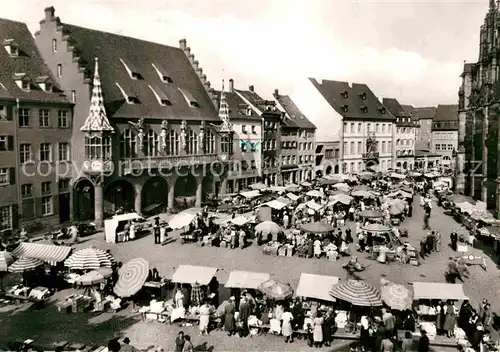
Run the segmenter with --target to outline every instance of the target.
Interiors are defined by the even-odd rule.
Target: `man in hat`
[[[127,337],[126,336],[123,340],[123,344],[121,345],[120,352],[136,352],[137,350],[136,348],[130,345],[130,339]]]

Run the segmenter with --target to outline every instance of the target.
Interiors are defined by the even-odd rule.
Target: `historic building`
[[[337,141],[316,141],[315,159],[316,171],[315,175],[319,177],[326,175],[333,174],[339,174],[340,170],[340,143]]]
[[[417,125],[416,137],[415,146],[415,150],[430,151],[431,147],[432,135],[432,121],[436,111],[436,107],[415,107],[412,113],[414,121]]]
[[[69,221],[71,164],[71,135],[73,106],[57,83],[50,70],[44,63],[29,29],[24,23],[0,19],[0,40],[3,46],[0,50],[0,146],[0,235],[9,233],[24,226],[29,232],[43,229],[48,226]]]
[[[183,208],[194,205],[200,206],[205,195],[216,194],[227,187],[223,174],[230,157],[232,133],[228,125],[222,128],[217,111],[217,96],[185,41],[181,40],[178,47],[171,47],[115,34],[64,24],[56,15],[53,7],[45,9],[45,18],[40,21],[40,29],[35,35],[37,45],[46,63],[55,74],[57,81],[75,104],[72,131],[72,159],[75,166],[71,188],[74,194],[73,213],[77,219],[94,219],[100,226],[104,216],[111,215],[119,210],[146,213]]]
[[[256,93],[253,84],[246,90],[234,90],[237,94],[247,105],[251,107],[254,112],[261,116],[262,139],[260,144],[261,146],[261,168],[262,172],[261,181],[268,185],[279,185],[283,184],[281,172],[281,123],[283,114],[276,106],[276,102],[271,100],[265,100]]]
[[[490,8],[480,29],[479,54],[477,63],[465,63],[462,75],[462,85],[459,90],[459,127],[456,186],[458,192],[463,192],[487,203],[488,208],[495,209],[496,215],[500,217],[500,169],[498,156],[500,143],[499,138],[498,124],[500,101],[500,86],[499,75],[500,56],[499,45],[500,12],[499,5],[494,0],[490,0]]]
[[[340,149],[341,173],[353,173],[362,171],[368,168],[384,171],[393,167],[395,152],[393,146],[395,118],[383,105],[366,84],[351,83],[336,81],[324,80],[320,82],[315,79],[309,78],[310,82],[329,104],[334,113],[331,117],[331,128],[341,123]]]
[[[281,124],[282,131],[281,136],[281,151],[282,159],[281,170],[283,179],[288,182],[296,183],[314,178],[315,164],[315,133],[316,127],[301,111],[289,96],[279,94],[279,90],[275,89],[273,96],[279,110],[283,112],[283,118]]]
[[[440,165],[447,167],[453,167],[456,153],[458,146],[458,105],[438,105],[432,123],[431,152],[437,154],[441,155]]]
[[[217,93],[219,97],[219,110],[224,111],[223,107],[227,105],[228,114],[228,118],[232,126],[233,134],[232,154],[233,156],[227,174],[227,189],[222,189],[220,193],[236,193],[245,189],[250,185],[259,181],[262,175],[261,161],[262,119],[260,115],[256,112],[235,92],[234,85],[234,80],[230,78],[227,92],[222,86],[222,91]]]
[[[399,171],[405,171],[413,169],[415,161],[415,144],[416,130],[417,126],[415,122],[412,118],[412,115],[408,106],[405,107],[400,104],[397,99],[391,98],[382,98],[383,105],[388,109],[390,113],[396,117],[394,142],[396,159],[395,169]]]

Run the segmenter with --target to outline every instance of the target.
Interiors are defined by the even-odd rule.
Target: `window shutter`
[[[9,171],[9,180],[11,185],[15,185],[16,183],[16,172],[15,168],[10,168]]]
[[[8,121],[12,121],[13,119],[13,110],[11,106],[7,105],[6,104],[7,115],[7,119]]]
[[[19,208],[18,204],[13,204],[12,207],[12,226],[13,230],[18,230],[19,228],[19,213],[18,215]]]
[[[7,141],[7,150],[9,151],[13,151],[14,149],[14,140],[13,136],[8,136]]]

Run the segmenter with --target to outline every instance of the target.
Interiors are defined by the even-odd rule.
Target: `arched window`
[[[144,152],[146,156],[152,156],[154,157],[159,155],[159,138],[158,134],[154,131],[153,130],[149,130],[144,141]]]
[[[168,145],[169,147],[169,151],[170,155],[179,155],[179,136],[176,132],[175,130],[171,130],[170,133],[169,137],[169,141]]]
[[[213,154],[216,152],[215,149],[215,137],[212,131],[208,130],[210,131],[206,131],[205,138],[205,153],[209,154]]]
[[[120,157],[123,158],[131,158],[136,157],[137,150],[136,147],[136,138],[135,134],[129,129],[125,129],[122,133],[120,137]]]
[[[187,154],[197,154],[198,152],[198,137],[196,133],[192,130],[189,130],[188,138],[187,143]]]

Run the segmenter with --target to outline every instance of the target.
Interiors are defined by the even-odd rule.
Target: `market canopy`
[[[332,202],[337,203],[339,202],[343,204],[348,205],[352,202],[353,199],[354,198],[346,194],[335,194],[333,197]]]
[[[461,284],[438,283],[434,282],[413,282],[414,298],[415,300],[420,299],[429,299],[452,300],[470,300],[465,294],[463,290],[463,285]]]
[[[24,257],[34,258],[43,261],[47,262],[52,265],[55,265],[56,263],[64,261],[69,255],[72,249],[71,247],[67,246],[59,246],[46,244],[42,244],[22,242],[12,253],[12,256],[17,258]]]
[[[249,199],[259,197],[261,195],[259,191],[255,190],[254,191],[240,192],[240,195],[244,197]]]
[[[184,265],[180,265],[174,273],[172,279],[172,283],[178,283],[193,284],[197,283],[200,285],[205,285],[209,284],[212,279],[215,275],[218,270],[217,268],[214,268],[202,266]]]
[[[268,188],[267,185],[264,184],[259,182],[259,183],[252,184],[248,187],[251,188],[253,190],[266,190]]]
[[[306,195],[312,197],[323,197],[324,193],[318,190],[311,190],[307,192]]]
[[[250,272],[246,271],[242,271],[234,270],[236,271],[231,271],[228,279],[224,287],[231,288],[253,289],[257,289],[263,282],[270,280],[270,274],[268,273]]]
[[[295,201],[299,199],[300,197],[292,193],[287,193],[286,196],[293,201]]]
[[[311,200],[306,203],[307,207],[315,211],[317,211],[323,208],[323,206]]]
[[[334,231],[334,228],[330,225],[326,223],[320,222],[312,222],[310,223],[306,223],[301,225],[301,229],[306,232],[313,233],[325,233]]]
[[[300,191],[300,187],[297,185],[293,183],[289,184],[285,187],[285,188],[287,192],[298,192]]]
[[[114,292],[117,296],[122,298],[131,297],[140,291],[147,279],[149,272],[149,263],[145,259],[141,258],[136,258],[129,261],[122,266],[118,271],[119,277],[114,287]]]
[[[280,186],[272,186],[268,189],[272,192],[281,193],[286,191],[286,187]]]
[[[330,291],[333,286],[339,283],[340,280],[339,277],[311,274],[305,273],[301,273],[300,280],[296,292],[296,296],[310,298],[327,301],[335,301],[335,299],[330,295]]]
[[[267,206],[272,208],[276,210],[280,210],[288,205],[284,203],[276,200],[273,200],[266,203],[260,205],[263,206]]]
[[[241,216],[238,216],[233,219],[229,220],[231,223],[237,226],[242,226],[252,221],[252,219],[248,218],[245,216],[239,215]]]
[[[407,177],[403,174],[398,173],[394,172],[393,172],[389,174],[389,177],[399,179],[401,180],[406,178]]]
[[[111,219],[118,221],[130,221],[139,219],[143,218],[142,216],[135,212],[133,212],[131,213],[121,214],[113,216],[113,218]]]
[[[356,306],[365,306],[369,307],[378,306],[382,306],[383,304],[380,291],[376,288],[362,280],[355,280],[349,279],[349,280],[341,282],[331,288],[330,294],[334,297],[350,303]]]

